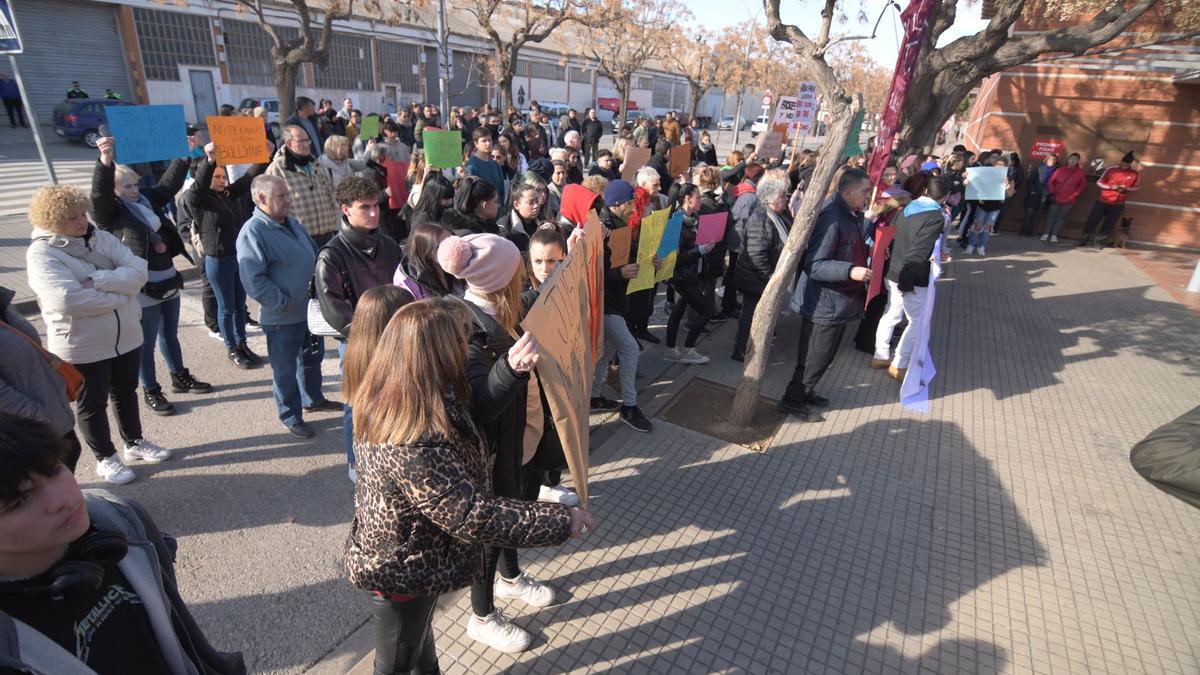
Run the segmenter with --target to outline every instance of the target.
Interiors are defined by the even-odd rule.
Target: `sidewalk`
[[[559,588],[563,603],[541,611],[508,604],[501,607],[536,635],[532,650],[514,657],[479,647],[464,635],[469,602],[465,595],[448,598],[435,621],[443,672],[983,672],[1196,672],[1200,666],[1200,520],[1194,510],[1145,483],[1128,465],[1128,448],[1150,431],[1200,402],[1200,319],[1152,283],[1119,252],[1048,248],[1007,233],[990,243],[991,257],[956,260],[940,283],[932,349],[940,373],[932,385],[930,415],[913,414],[896,404],[898,386],[847,345],[820,387],[834,405],[821,425],[786,421],[768,452],[759,455],[656,419],[654,434],[640,435],[622,427],[593,452],[592,492],[598,532],[561,548],[521,552],[524,569]],[[690,367],[664,364],[658,347],[643,354],[649,374],[664,371],[642,405],[653,415],[694,376],[735,386],[741,369],[727,359],[734,326],[728,321],[698,346],[714,362]],[[368,672],[373,625],[368,621],[308,673]],[[762,394],[778,399],[793,367],[795,318],[781,322]]]

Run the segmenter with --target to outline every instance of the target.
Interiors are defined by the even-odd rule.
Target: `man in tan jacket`
[[[334,196],[332,182],[328,171],[318,164],[312,151],[310,137],[301,126],[289,125],[283,130],[283,144],[277,152],[266,174],[280,177],[285,181],[291,201],[291,216],[301,224],[320,248],[338,231],[340,215]]]

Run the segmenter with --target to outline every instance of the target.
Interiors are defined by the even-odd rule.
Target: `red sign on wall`
[[[1050,155],[1057,155],[1061,160],[1065,147],[1063,140],[1053,139],[1036,139],[1033,144],[1030,156],[1032,159],[1043,160]]]

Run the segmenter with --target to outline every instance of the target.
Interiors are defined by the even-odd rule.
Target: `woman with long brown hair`
[[[472,392],[466,376],[468,339],[472,314],[456,298],[422,300],[405,306],[392,317],[350,402],[361,411],[353,420],[360,475],[355,497],[355,514],[345,551],[345,565],[352,584],[370,592],[377,625],[374,673],[411,672],[438,673],[438,658],[431,623],[438,596],[481,580],[485,564],[485,544],[515,547],[558,545],[595,527],[589,514],[577,508],[491,496],[487,445],[468,413]],[[512,377],[535,363],[536,345],[529,338],[514,346],[502,360]]]
[[[363,293],[355,308],[353,316],[353,330],[345,345],[342,366],[343,390],[346,402],[343,415],[343,439],[347,454],[349,478],[356,482],[355,458],[353,448],[352,406],[349,402],[366,376],[368,364],[382,334],[392,316],[403,306],[413,301],[413,296],[407,290],[390,285],[375,286]]]

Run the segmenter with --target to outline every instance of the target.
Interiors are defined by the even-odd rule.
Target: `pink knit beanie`
[[[478,295],[496,292],[506,287],[522,263],[521,255],[516,245],[503,237],[494,234],[482,233],[463,237],[451,236],[444,239],[438,247],[437,258],[444,271],[467,282],[469,289]]]

